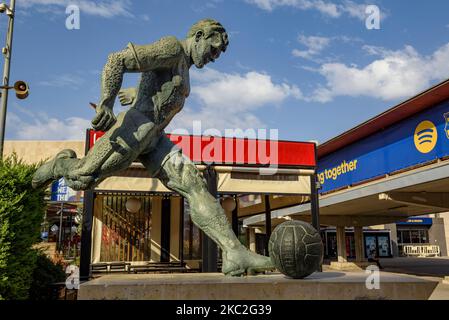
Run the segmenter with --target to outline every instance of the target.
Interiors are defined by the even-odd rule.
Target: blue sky
[[[87,103],[98,101],[100,72],[109,53],[124,48],[128,42],[147,44],[169,34],[182,39],[191,25],[199,19],[210,17],[222,22],[230,36],[230,47],[217,61],[201,70],[191,67],[192,92],[182,112],[176,116],[170,130],[182,128],[192,131],[192,121],[200,120],[203,129],[261,128],[278,129],[280,139],[300,141],[316,140],[322,143],[404,100],[449,77],[449,2],[444,0],[420,1],[392,0],[353,1],[345,0],[196,0],[192,1],[166,0],[104,0],[100,1],[32,0],[17,0],[17,8],[11,80],[25,80],[30,84],[31,92],[28,100],[17,100],[14,95],[10,95],[6,134],[7,139],[46,140],[82,139],[94,113]],[[365,26],[365,7],[372,3],[381,9],[381,30],[368,30]],[[81,13],[79,30],[68,30],[65,26],[67,15],[65,11],[68,4],[78,4]],[[5,37],[6,19],[3,14],[0,18],[1,42]],[[135,74],[126,77],[125,86],[135,85],[139,76]],[[115,112],[123,110],[116,102]]]

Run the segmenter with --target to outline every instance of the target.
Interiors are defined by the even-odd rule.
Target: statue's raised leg
[[[240,242],[234,233],[218,200],[209,193],[204,179],[199,171],[191,160],[184,155],[180,151],[170,152],[169,141],[166,137],[163,137],[158,145],[156,150],[140,157],[141,162],[146,166],[151,174],[155,174],[167,188],[177,192],[186,198],[189,203],[192,221],[213,240],[215,241],[222,251],[223,257],[222,272],[227,275],[238,276],[247,273],[251,274],[267,270],[274,269],[270,258],[256,254],[250,251],[244,246]],[[159,170],[155,173],[156,165],[160,165]]]

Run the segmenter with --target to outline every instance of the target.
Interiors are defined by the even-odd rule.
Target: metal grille
[[[118,194],[113,193],[96,195],[95,204],[95,215],[102,223],[102,233],[100,257],[100,261],[149,261],[151,258],[151,229],[152,225],[151,212],[151,196],[145,196],[137,194]],[[141,207],[139,211],[134,214],[126,210],[126,201],[131,198],[135,198],[141,201]]]

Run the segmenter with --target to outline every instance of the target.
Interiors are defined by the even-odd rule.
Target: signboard
[[[66,182],[65,182],[64,178],[62,178],[52,183],[51,192],[51,201],[60,202],[82,202],[83,200],[83,192],[81,191],[76,191],[67,186]]]
[[[406,221],[402,222],[398,222],[395,224],[400,225],[433,225],[432,218],[425,218],[413,217],[415,218],[411,218]]]
[[[265,140],[203,136],[167,134],[171,141],[182,149],[183,153],[189,157],[194,162],[200,164],[231,165],[277,166],[282,167],[296,167],[315,168],[316,164],[315,149],[315,144],[310,142],[273,141]],[[89,130],[88,136],[89,142],[89,147],[93,147],[94,143],[105,133],[92,130]]]
[[[320,159],[318,165],[318,179],[322,186],[321,192],[327,192],[370,179],[388,174],[403,169],[444,157],[449,156],[449,102],[447,101],[390,127],[367,138],[363,139]]]

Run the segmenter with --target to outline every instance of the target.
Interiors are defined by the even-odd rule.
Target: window
[[[238,203],[240,208],[243,208],[258,204],[260,204],[263,202],[262,199],[261,195],[256,195],[250,194],[248,195],[244,195],[239,197],[239,199]]]
[[[426,229],[406,229],[402,230],[398,230],[398,244],[402,245],[403,244],[424,244],[429,243],[429,239],[428,230]]]
[[[152,201],[152,197],[129,193],[106,193],[104,194],[98,194],[95,199],[95,217],[101,224],[101,238],[100,261],[149,261],[151,258],[151,239],[152,217],[151,213]],[[126,202],[132,198],[138,199],[141,205],[139,210],[133,214],[126,209]]]
[[[400,243],[411,243],[410,230],[405,230],[401,231],[397,231],[403,236],[401,236],[402,242]]]
[[[417,244],[421,243],[420,232],[420,230],[412,230],[411,229],[410,234],[411,243]]]
[[[423,243],[427,243],[429,242],[428,235],[428,230],[420,230],[421,234],[421,238],[423,242]]]

